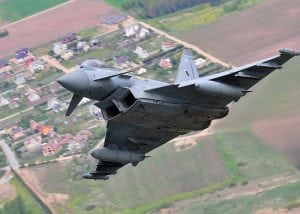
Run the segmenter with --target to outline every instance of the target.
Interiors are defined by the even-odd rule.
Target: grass
[[[87,59],[95,59],[104,60],[111,56],[109,55],[111,54],[109,49],[103,48],[101,48],[93,51],[89,51],[85,53],[82,53],[76,56],[75,57],[74,59],[66,61],[63,61],[63,65],[68,68],[72,68],[78,65],[83,61]]]
[[[116,176],[112,176],[109,181],[101,182],[86,181],[81,179],[80,175],[86,171],[94,169],[94,161],[90,169],[86,163],[82,163],[82,160],[62,166],[63,163],[55,163],[32,169],[37,173],[45,191],[52,193],[56,192],[70,195],[70,200],[61,208],[63,213],[68,209],[75,213],[87,213],[86,206],[95,204],[96,208],[92,212],[96,213],[105,210],[109,213],[113,211],[121,211],[128,212],[132,210],[138,214],[147,210],[152,210],[170,203],[225,188],[229,183],[226,171],[221,168],[213,173],[209,170],[211,160],[204,159],[205,151],[202,145],[197,145],[191,150],[179,152],[175,152],[173,145],[169,144],[151,153],[154,158],[140,163],[136,169],[130,166],[122,168]],[[49,174],[54,168],[57,172],[55,178]],[[220,171],[224,171],[224,175],[219,175]],[[218,172],[219,176],[214,175]]]
[[[95,37],[98,33],[100,33],[99,27],[91,27],[93,28],[88,28],[81,31],[76,34],[80,36],[83,38],[91,38]]]
[[[218,183],[190,192],[185,192],[179,193],[163,199],[161,200],[154,201],[146,205],[131,209],[125,209],[121,212],[125,214],[130,213],[146,213],[148,212],[157,210],[163,207],[167,207],[171,205],[173,203],[180,201],[185,200],[206,194],[209,194],[223,189],[227,187],[230,183],[230,179],[229,179],[222,182]]]
[[[244,213],[242,214],[254,213],[258,210],[262,209],[267,208],[279,209],[286,206],[286,203],[289,203],[289,201],[293,201],[300,196],[300,182],[296,183],[289,184],[282,186],[278,187],[255,195],[237,198],[235,199],[220,200],[216,200],[208,202],[203,202],[198,204],[194,204],[186,209],[181,213],[195,214],[193,213],[202,214],[223,214],[226,209],[226,213],[237,214]],[[298,203],[295,207],[299,206]]]
[[[299,208],[300,206],[300,200],[294,200],[289,202],[283,206],[285,209],[291,210],[295,208]]]
[[[59,77],[63,75],[63,72],[59,70],[55,69],[51,69],[47,70],[43,70],[34,74],[34,75],[36,79],[34,80],[29,81],[28,84],[30,86],[33,88],[35,88],[41,86],[45,86],[48,84],[55,82]]]
[[[247,130],[243,130],[239,131],[225,132],[217,134],[216,139],[216,144],[220,153],[223,157],[225,165],[230,173],[231,176],[234,181],[238,181],[249,180],[272,176],[280,174],[294,174],[295,170],[292,166],[271,147],[263,143],[257,138]]]
[[[163,29],[169,32],[173,33],[184,32],[192,29],[197,26],[210,23],[215,21],[219,19],[223,16],[225,15],[225,13],[224,8],[220,7],[215,7],[208,5],[210,4],[205,4],[188,9],[180,11],[176,13],[162,17],[154,19],[149,20],[149,23],[155,26]]]
[[[201,4],[197,6],[177,11],[177,12],[160,17],[149,19],[143,20],[156,27],[174,34],[184,33],[193,29],[200,26],[214,22],[220,19],[226,15],[235,12],[244,10],[255,5],[260,2],[265,0],[229,0],[222,4],[217,6],[213,6],[210,4]],[[106,2],[119,9],[122,9],[122,5],[130,0],[106,0]],[[135,9],[127,11],[133,16],[137,16]]]
[[[7,21],[13,22],[37,13],[65,2],[68,0],[38,0],[40,1],[32,0],[7,0],[5,1],[1,1],[0,6],[0,18]]]
[[[281,118],[288,114],[290,115],[299,112],[300,98],[300,90],[294,90],[298,88],[300,76],[299,67],[300,69],[300,64],[298,59],[294,59],[289,62],[286,65],[281,71],[276,71],[252,88],[253,93],[248,94],[246,97],[241,99],[238,103],[231,106],[232,113],[227,117],[223,119],[220,125],[224,127],[225,123],[227,128],[230,127],[247,127],[257,121],[264,119],[270,119],[278,117]],[[251,108],[252,105],[255,104],[255,108]]]
[[[47,213],[38,202],[34,197],[18,179],[19,178],[15,178],[10,181],[10,182],[16,189],[17,194],[19,194],[24,201],[25,205],[27,211],[33,214],[38,214]]]
[[[123,4],[132,0],[105,0],[105,2],[106,2],[113,6],[114,7],[119,8],[117,9],[121,9]]]

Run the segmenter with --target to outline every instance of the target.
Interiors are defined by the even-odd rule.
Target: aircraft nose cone
[[[79,93],[83,91],[88,90],[90,86],[90,82],[88,76],[82,71],[79,70],[65,75],[61,77],[56,81],[65,88],[73,92],[74,93]]]

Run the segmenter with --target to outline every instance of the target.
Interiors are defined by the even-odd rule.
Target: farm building
[[[127,20],[128,16],[125,14],[121,14],[105,19],[103,23],[110,26],[122,23],[123,21]]]

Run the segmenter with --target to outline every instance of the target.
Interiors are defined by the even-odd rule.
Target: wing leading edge
[[[237,101],[242,96],[246,95],[251,87],[275,70],[282,69],[282,66],[293,57],[300,55],[300,52],[287,49],[281,49],[278,55],[259,61],[243,66],[226,71],[220,73],[178,83],[173,84],[166,86],[152,89],[145,91],[147,92],[159,94],[172,97],[180,98],[194,103],[198,101],[204,104],[224,106],[233,101]],[[232,92],[231,96],[226,96],[226,91]]]

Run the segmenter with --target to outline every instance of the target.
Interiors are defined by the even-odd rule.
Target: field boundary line
[[[8,24],[0,27],[0,30],[10,27],[14,25],[22,22],[35,17],[43,14],[49,12],[58,8],[66,5],[76,1],[77,0],[68,0],[68,1],[55,6],[39,12],[24,18]]]

